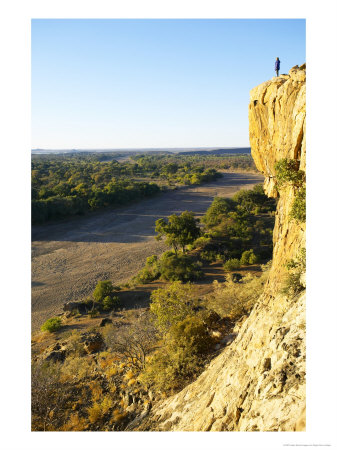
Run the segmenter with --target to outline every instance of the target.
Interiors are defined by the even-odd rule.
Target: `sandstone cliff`
[[[130,429],[147,430],[197,431],[300,431],[305,429],[305,290],[299,295],[291,297],[280,293],[280,288],[286,275],[285,262],[296,257],[300,249],[305,246],[305,225],[292,220],[289,215],[295,192],[293,186],[289,185],[276,192],[274,163],[283,158],[299,160],[300,170],[305,170],[305,65],[291,69],[289,74],[274,78],[254,88],[250,94],[249,116],[252,153],[258,169],[266,176],[265,189],[268,196],[279,196],[275,222],[273,263],[265,291],[240,329],[236,338],[209,366],[198,379],[178,394],[167,399],[132,425]]]

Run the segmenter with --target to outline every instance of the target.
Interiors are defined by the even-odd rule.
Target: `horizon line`
[[[174,150],[177,149],[181,150],[182,149],[186,150],[205,149],[233,149],[252,148],[249,146],[221,146],[199,147],[194,146],[192,147],[142,147],[112,148],[41,148],[39,147],[35,148],[31,148],[31,151],[128,151],[135,150],[133,151],[144,150],[166,150],[170,149]]]

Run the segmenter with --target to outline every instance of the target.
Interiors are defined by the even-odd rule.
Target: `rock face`
[[[305,246],[305,224],[299,224],[289,218],[289,214],[294,195],[294,188],[289,186],[276,193],[274,163],[283,158],[299,159],[301,171],[305,169],[305,65],[290,70],[289,74],[274,78],[254,88],[250,94],[249,117],[252,154],[258,168],[266,176],[265,189],[269,196],[279,196],[275,220],[273,262],[264,293],[240,328],[233,330],[238,335],[209,366],[198,379],[179,393],[167,399],[153,409],[134,429],[138,430],[181,431],[305,431],[305,291],[291,299],[279,291],[286,275],[285,262],[297,256],[300,249]]]
[[[249,116],[249,131],[252,153],[256,166],[265,176],[264,188],[267,195],[277,197],[275,186],[275,172],[274,167],[276,162],[283,158],[294,159],[299,162],[299,169],[305,172],[306,168],[306,133],[305,129],[306,109],[306,76],[305,63],[301,67],[296,66],[290,70],[289,75],[274,78],[254,88],[250,93]],[[269,290],[272,294],[276,292],[283,280],[284,274],[284,264],[290,259],[294,258],[301,247],[305,247],[305,225],[300,226],[294,221],[289,220],[289,215],[294,196],[294,189],[290,186],[283,188],[278,201],[273,239],[274,243],[273,264],[270,278],[268,284]]]

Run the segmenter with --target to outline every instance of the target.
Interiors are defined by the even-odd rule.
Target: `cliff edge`
[[[244,323],[237,328],[237,337],[207,368],[196,381],[177,394],[165,400],[150,411],[145,413],[130,425],[130,429],[138,430],[173,431],[305,431],[305,288],[305,274],[301,273],[302,290],[290,295],[281,291],[287,276],[286,263],[297,258],[301,249],[305,248],[305,223],[295,220],[290,214],[296,194],[296,187],[288,182],[280,189],[277,185],[277,175],[274,164],[282,160],[296,161],[296,169],[305,172],[305,89],[306,71],[304,66],[291,68],[289,75],[281,75],[254,88],[250,93],[249,116],[249,129],[252,154],[257,167],[265,176],[265,190],[268,196],[279,197],[275,219],[273,260],[269,278],[263,294]]]

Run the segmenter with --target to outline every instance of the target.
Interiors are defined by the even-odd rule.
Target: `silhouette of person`
[[[277,56],[275,63],[275,68],[276,76],[279,76],[280,65],[280,61],[278,57]]]

